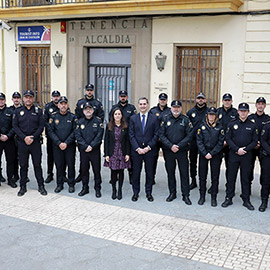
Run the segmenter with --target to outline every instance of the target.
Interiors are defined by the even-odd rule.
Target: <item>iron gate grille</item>
[[[127,90],[129,95],[128,79],[131,67],[131,65],[105,65],[107,64],[102,65],[98,65],[90,64],[90,73],[94,67],[94,72],[96,91],[96,98],[102,102],[104,108],[105,116],[105,120],[108,121],[108,116],[112,106],[118,102],[118,95],[120,90]]]
[[[195,96],[200,92],[204,92],[208,100],[208,106],[217,106],[218,99],[219,95],[220,69],[220,47],[214,47],[208,48],[204,47],[198,48],[189,48],[178,48],[178,52],[177,56],[178,62],[177,66],[178,80],[177,79],[178,85],[178,97],[182,100],[183,106],[183,112],[185,113],[191,108],[195,105]]]
[[[22,50],[22,59],[21,63],[22,75],[22,91],[29,90],[33,90],[35,94],[35,101],[37,105],[43,108],[50,100],[50,84],[51,86],[50,77],[50,48],[46,47],[40,48],[42,47],[23,47]]]

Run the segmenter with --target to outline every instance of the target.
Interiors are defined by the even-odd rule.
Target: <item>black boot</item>
[[[262,202],[260,206],[259,205],[259,210],[260,212],[264,212],[266,210],[268,202],[268,199],[262,199]]]
[[[199,205],[203,205],[205,201],[205,194],[201,194],[198,202]]]
[[[190,189],[191,190],[197,187],[196,181],[196,177],[192,177],[192,181],[189,187]]]
[[[117,191],[116,186],[116,184],[112,184],[112,199],[115,200],[117,196],[116,195]]]
[[[211,195],[211,205],[212,207],[216,207],[217,205],[217,200],[216,199],[217,195]]]
[[[249,199],[247,199],[243,201],[243,206],[247,208],[249,210],[253,211],[255,209],[253,205],[251,203]]]
[[[46,196],[47,195],[47,191],[45,189],[44,185],[40,185],[42,186],[39,186],[38,191],[39,191],[41,195]]]
[[[27,191],[26,186],[21,186],[19,191],[17,195],[19,196],[23,196]]]
[[[17,185],[13,178],[10,180],[8,180],[8,185],[12,187],[13,188],[17,188]]]
[[[83,196],[89,193],[89,187],[88,186],[82,187],[81,193],[80,191],[78,194],[78,196]]]
[[[122,193],[123,179],[120,180],[120,178],[118,182],[119,182],[118,192],[117,196],[118,200],[121,200],[122,198]]]

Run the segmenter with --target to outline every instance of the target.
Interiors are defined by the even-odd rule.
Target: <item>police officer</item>
[[[256,146],[252,151],[252,165],[249,178],[250,182],[250,194],[251,192],[251,187],[254,176],[254,169],[256,157],[258,157],[261,168],[261,142],[260,144],[261,133],[264,125],[270,121],[270,119],[269,115],[265,114],[266,101],[264,97],[259,97],[256,101],[256,112],[253,114],[249,115],[248,119],[255,123],[257,125],[258,131],[258,141]],[[260,183],[262,183],[262,180],[260,176]],[[262,173],[261,171],[261,175],[262,177]]]
[[[85,87],[85,97],[79,100],[78,101],[76,105],[75,112],[75,114],[78,120],[85,117],[83,110],[85,102],[86,103],[87,102],[92,105],[92,106],[94,110],[94,115],[98,117],[103,121],[104,121],[104,111],[103,106],[101,102],[94,98],[94,91],[95,89],[93,84],[87,84]],[[81,169],[80,167],[80,171],[75,181],[79,183],[82,179],[81,174]]]
[[[19,166],[18,153],[18,149],[17,138],[16,133],[14,137],[15,145],[15,149],[14,156],[15,154],[14,167],[14,174],[13,179],[14,177],[14,182],[17,182],[19,179]],[[12,95],[12,99],[13,105],[9,107],[12,109],[13,113],[14,112],[16,108],[17,108],[22,106],[21,101],[22,103],[21,94],[18,92],[14,92]],[[1,181],[1,177],[0,175],[0,179]]]
[[[263,213],[266,209],[268,204],[268,200],[270,192],[270,123],[268,123],[263,126],[260,140],[262,149],[261,168],[261,198],[262,202],[260,206],[259,207],[259,211]]]
[[[227,127],[230,121],[235,120],[238,116],[237,110],[233,107],[232,102],[232,95],[229,93],[225,93],[222,98],[222,101],[223,105],[217,109],[217,111],[219,122],[223,127],[226,132],[227,128]],[[226,180],[228,177],[228,165],[229,151],[229,147],[225,139],[224,143],[223,152],[225,163],[226,170],[225,174],[226,176]],[[209,190],[211,193],[211,188]]]
[[[257,145],[258,139],[258,131],[255,124],[248,119],[249,109],[249,105],[246,103],[239,103],[238,110],[239,118],[232,121],[228,124],[226,135],[226,140],[230,148],[229,156],[228,169],[228,177],[226,185],[226,196],[225,200],[222,204],[222,207],[227,207],[233,203],[232,200],[235,194],[235,186],[238,170],[240,166],[240,176],[241,186],[242,192],[241,197],[243,200],[243,205],[249,210],[254,210],[254,208],[250,201],[249,184],[249,178],[251,166],[252,154],[252,149]]]
[[[161,93],[159,96],[159,98],[157,106],[151,108],[150,111],[150,112],[158,117],[160,124],[162,119],[162,118],[167,115],[171,112],[170,108],[167,106],[168,98],[167,94],[165,93]],[[160,148],[162,148],[162,143],[161,145],[160,139],[157,144],[158,150],[158,154],[156,157],[154,167],[154,185],[155,183],[155,179],[157,166],[159,154]]]
[[[68,104],[68,100],[65,96],[61,96],[58,102],[59,112],[52,113],[52,114],[49,120],[48,130],[48,134],[53,142],[53,148],[54,158],[56,166],[57,172],[57,186],[55,189],[55,193],[59,193],[64,187],[64,181],[63,177],[65,172],[66,164],[68,167],[68,178],[69,192],[72,193],[75,191],[74,184],[75,186],[75,154],[76,150],[75,137],[76,122],[75,121],[75,115],[68,110],[69,106]]]
[[[190,145],[189,157],[190,161],[190,174],[192,181],[190,185],[190,190],[191,190],[197,187],[196,181],[197,169],[198,150],[197,145],[196,138],[197,130],[202,121],[204,120],[208,110],[207,105],[207,100],[205,94],[201,92],[196,97],[196,105],[191,109],[187,112],[187,116],[188,116],[193,126],[193,137],[191,142]]]
[[[89,162],[91,162],[92,167],[94,175],[94,179],[95,183],[94,188],[96,193],[96,197],[99,198],[101,197],[101,172],[101,155],[100,148],[104,131],[103,122],[100,118],[94,115],[94,108],[90,102],[85,102],[83,109],[84,117],[79,119],[75,132],[75,136],[79,146],[80,154],[80,162],[83,186],[81,192],[77,195],[83,196],[89,193]]]
[[[0,94],[0,161],[4,150],[7,164],[7,171],[8,185],[12,187],[12,188],[16,188],[17,186],[13,177],[14,171],[14,161],[16,157],[14,154],[15,152],[14,131],[12,127],[12,123],[13,111],[12,109],[7,107],[6,104],[6,99],[5,94],[1,93]]]
[[[180,173],[181,183],[181,189],[183,200],[187,205],[191,205],[191,202],[189,198],[189,181],[188,162],[187,153],[189,148],[189,144],[192,139],[193,133],[192,124],[186,116],[182,114],[182,103],[178,100],[174,100],[171,104],[171,113],[165,116],[162,120],[159,132],[160,139],[163,146],[164,151],[165,167],[167,172],[168,178],[168,184],[170,193],[166,200],[168,202],[173,201],[176,197],[176,180],[175,176],[176,162],[177,160]]]
[[[134,105],[129,103],[128,100],[128,92],[125,90],[120,90],[119,93],[119,101],[117,104],[113,105],[111,111],[110,109],[109,118],[110,120],[111,115],[115,108],[120,108],[122,112],[127,124],[129,124],[130,117],[135,114],[137,113],[136,108]],[[131,185],[132,183],[132,175],[133,171],[132,166],[129,170],[128,168],[129,175],[129,179]]]
[[[33,104],[34,102],[34,92],[31,90],[26,90],[24,94],[23,100],[24,104],[22,107],[16,109],[13,116],[13,126],[14,130],[18,137],[18,148],[20,167],[20,189],[17,196],[23,196],[27,191],[26,187],[28,170],[29,156],[31,154],[35,175],[39,186],[38,191],[43,195],[47,195],[47,192],[44,187],[44,180],[42,175],[41,160],[41,146],[40,137],[43,130],[45,124],[42,110]]]
[[[45,132],[47,140],[47,177],[45,181],[45,183],[51,183],[49,182],[53,181],[53,170],[54,160],[53,147],[53,143],[50,137],[49,135],[48,137],[48,128],[47,128],[49,120],[54,112],[58,112],[59,111],[58,106],[58,102],[61,95],[59,91],[56,90],[52,92],[51,97],[51,102],[47,103],[45,106],[44,112],[45,124]]]
[[[211,175],[211,182],[212,186],[211,193],[211,206],[216,207],[217,203],[216,196],[217,198],[219,180],[220,168],[222,157],[222,150],[224,142],[225,133],[223,128],[221,124],[217,123],[217,109],[213,107],[210,107],[207,114],[205,121],[199,126],[197,133],[197,144],[200,155],[199,158],[199,176],[200,194],[200,198],[198,202],[199,205],[203,205],[205,201],[206,187],[206,183],[208,171],[208,164],[210,161]]]
[[[85,97],[79,100],[78,101],[76,105],[75,112],[77,119],[84,118],[84,104],[87,102],[92,105],[92,106],[94,110],[94,115],[97,116],[102,119],[103,122],[104,118],[104,113],[103,106],[101,102],[94,98],[94,85],[92,84],[87,84],[85,87]]]

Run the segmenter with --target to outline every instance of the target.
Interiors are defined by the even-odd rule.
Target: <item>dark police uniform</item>
[[[38,184],[40,193],[43,195],[48,195],[44,187],[44,180],[42,175],[41,160],[41,146],[40,137],[45,125],[42,109],[41,109],[34,105],[33,104],[29,110],[25,105],[16,109],[13,116],[13,126],[14,130],[18,137],[18,148],[20,167],[20,184],[22,191],[23,191],[21,195],[18,193],[19,196],[23,196],[26,191],[26,186],[28,169],[29,155],[31,155],[35,174]],[[32,145],[27,145],[24,140],[26,136],[32,136],[33,140]],[[25,91],[24,96],[29,95],[34,96],[33,91]]]
[[[190,175],[192,179],[192,181],[196,183],[197,167],[198,149],[196,139],[197,129],[198,131],[199,126],[205,118],[208,108],[205,104],[205,106],[201,108],[196,105],[186,113],[193,126],[193,137],[190,143],[189,160],[190,158]]]
[[[66,164],[68,167],[68,184],[70,187],[74,187],[75,175],[75,154],[76,150],[75,137],[76,122],[75,121],[75,115],[68,111],[63,115],[59,112],[52,114],[49,120],[48,133],[53,143],[53,149],[54,157],[56,165],[57,173],[57,187],[60,187],[56,191],[60,192],[62,188],[63,190],[64,181],[63,177],[65,172]],[[58,146],[62,143],[66,143],[68,147],[64,150],[61,150]],[[73,188],[69,190],[73,192]],[[58,100],[61,101],[62,97]]]
[[[51,179],[52,181],[53,175],[54,156],[53,153],[53,143],[50,137],[49,135],[48,137],[48,124],[50,117],[51,119],[52,114],[59,111],[57,104],[56,104],[52,101],[45,105],[44,113],[45,125],[45,133],[47,140],[47,166],[48,182],[47,180],[44,182],[49,183]],[[57,91],[59,94],[60,97],[60,93]]]
[[[263,127],[266,123],[270,122],[270,116],[264,113],[261,115],[259,115],[256,113],[249,115],[248,119],[256,124],[258,129],[258,142],[262,141],[261,140],[261,134]],[[250,188],[254,177],[254,169],[256,158],[257,156],[259,159],[260,167],[261,165],[261,147],[259,147],[257,148],[252,150],[252,167],[251,169],[249,178],[250,182]],[[260,184],[262,181],[261,176],[260,178]],[[261,174],[262,176],[262,171]]]
[[[94,109],[94,115],[102,119],[103,122],[104,118],[104,111],[102,103],[96,99],[92,96],[91,99],[88,99],[85,95],[85,97],[79,100],[78,101],[76,105],[75,112],[77,119],[84,118],[83,109],[86,102],[88,102]],[[90,84],[85,85],[85,89],[90,89],[94,90],[94,85]]]
[[[244,202],[250,204],[251,207],[246,208],[254,208],[250,203],[249,184],[249,177],[251,165],[252,153],[252,149],[257,145],[258,137],[258,133],[256,125],[247,118],[243,123],[240,119],[236,119],[228,124],[226,136],[226,140],[230,148],[229,156],[228,171],[228,179],[226,185],[226,199],[222,206],[226,207],[232,204],[232,199],[235,195],[235,184],[239,167],[240,167],[240,176],[242,193],[241,196]],[[244,150],[248,152],[243,155],[238,155],[237,153],[240,147],[244,147]],[[248,103],[239,103],[239,109],[249,108]]]
[[[14,164],[16,156],[15,151],[14,131],[12,127],[13,110],[5,105],[3,109],[0,109],[0,133],[7,136],[8,140],[4,142],[5,141],[0,141],[0,161],[4,150],[7,164],[7,173],[8,183],[11,187],[16,188],[17,186],[13,178],[14,172]],[[1,98],[5,99],[5,95],[2,93],[0,93],[0,98]]]
[[[158,103],[156,107],[151,108],[149,112],[155,115],[158,119],[160,123],[162,122],[162,118],[169,114],[170,114],[171,110],[169,109],[171,108],[166,105],[162,111]],[[158,140],[157,146],[158,150],[157,155],[155,160],[154,169],[154,184],[155,182],[156,171],[157,167],[159,154],[160,148],[162,148],[162,144],[160,140]],[[162,98],[162,95],[166,95],[165,98],[166,101],[167,99],[167,95],[164,93],[163,93],[159,95],[159,98]]]
[[[167,199],[167,201],[171,201],[176,198],[176,180],[175,176],[176,162],[177,160],[180,173],[181,183],[181,190],[183,198],[186,203],[191,204],[189,197],[189,174],[188,169],[189,165],[188,163],[187,152],[189,148],[189,144],[192,138],[193,134],[193,130],[192,125],[188,118],[185,115],[181,114],[176,118],[170,113],[162,119],[161,125],[159,130],[159,134],[161,142],[163,146],[164,151],[165,167],[167,172],[168,178],[168,184],[170,195]],[[179,150],[175,153],[170,149],[174,144],[179,146]],[[177,100],[172,102],[172,106],[177,105],[182,103]]]
[[[92,167],[94,175],[94,179],[95,183],[94,188],[96,192],[100,192],[101,188],[101,173],[100,175],[101,167],[101,159],[100,146],[102,142],[103,133],[104,133],[103,121],[99,118],[93,115],[90,120],[85,117],[80,119],[79,120],[75,132],[75,136],[79,146],[80,152],[80,160],[82,177],[83,189],[85,191],[83,195],[89,193],[89,162],[91,162]],[[86,153],[85,151],[89,145],[92,147],[92,151]],[[87,103],[83,106],[91,106],[90,103]]]
[[[262,150],[261,169],[262,174],[261,175],[261,197],[262,203],[259,208],[259,211],[263,212],[267,209],[268,200],[270,192],[270,123],[267,123],[267,124],[263,126],[261,134],[261,138],[260,138]]]
[[[236,109],[232,107],[227,110],[222,106],[217,109],[218,121],[223,127],[226,132],[227,128],[227,127],[229,123],[230,122],[238,117],[238,113]],[[223,153],[225,162],[226,170],[225,174],[227,180],[228,174],[228,166],[229,150],[230,150],[228,145],[225,145],[223,148]],[[230,94],[224,94],[223,99],[225,99],[227,95],[230,97],[228,98],[232,98]]]
[[[212,200],[216,200],[216,196],[218,192],[219,176],[220,172],[220,168],[222,157],[222,150],[224,142],[225,135],[224,131],[223,126],[215,122],[212,126],[207,120],[201,124],[197,132],[197,144],[200,155],[199,158],[199,174],[200,194],[203,199],[206,193],[206,183],[208,171],[208,164],[210,161],[211,175],[211,184],[212,188],[211,190]],[[216,108],[211,107],[207,113],[211,113],[216,114]],[[210,159],[206,159],[205,156],[209,153],[213,157]]]

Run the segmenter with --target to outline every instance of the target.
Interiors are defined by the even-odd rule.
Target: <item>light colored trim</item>
[[[151,14],[166,14],[182,12],[189,12],[238,11],[238,9],[244,2],[241,0],[166,0],[131,0],[129,1],[96,2],[88,3],[68,4],[48,6],[37,6],[0,9],[0,19],[12,20],[41,19],[56,19],[78,17],[97,17],[104,16],[127,15],[131,15],[140,14],[144,15]]]

